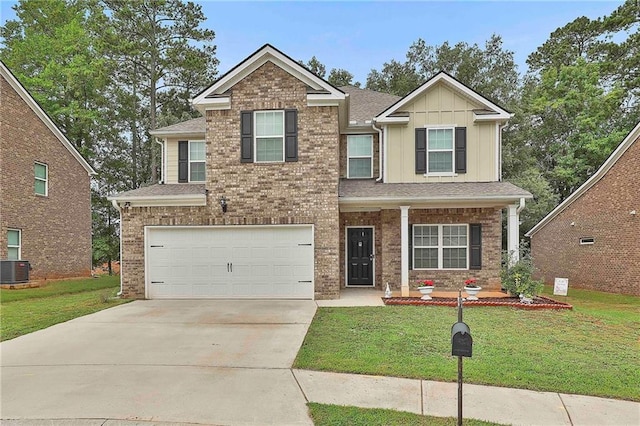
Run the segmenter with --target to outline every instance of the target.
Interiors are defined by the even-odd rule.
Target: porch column
[[[520,210],[519,205],[509,205],[508,208],[507,239],[507,250],[509,254],[510,258],[510,264],[512,265],[519,260],[519,214]]]
[[[408,211],[411,206],[400,206],[401,212],[401,233],[400,231],[401,239],[401,293],[402,297],[409,297],[409,228]]]

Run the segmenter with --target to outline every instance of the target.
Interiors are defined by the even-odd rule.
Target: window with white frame
[[[206,150],[204,141],[189,141],[189,182],[196,182],[205,181],[205,154]]]
[[[21,256],[21,231],[16,229],[8,229],[7,234],[7,241],[8,247],[7,260],[20,260]]]
[[[450,128],[431,128],[427,129],[427,173],[433,174],[442,173],[454,173],[454,127]]]
[[[257,111],[254,113],[255,123],[255,156],[256,162],[284,162],[284,111]]]
[[[347,178],[369,178],[373,177],[373,135],[347,135]]]
[[[45,163],[34,162],[34,173],[35,177],[34,186],[35,194],[44,196],[48,196],[48,167]]]
[[[464,224],[448,225],[432,225],[413,225],[413,269],[468,269],[468,225]]]

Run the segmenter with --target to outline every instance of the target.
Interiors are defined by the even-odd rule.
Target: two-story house
[[[502,209],[508,209],[510,250],[518,247],[518,213],[531,194],[500,179],[501,129],[511,114],[443,72],[437,75],[403,98],[353,87],[336,88],[267,43],[193,99],[193,104],[204,116],[151,132],[162,145],[163,182],[110,197],[121,213],[122,293],[127,298],[338,298],[342,287],[392,288],[406,295],[416,279],[433,279],[440,288],[460,288],[464,280],[474,276],[482,286],[499,289]]]
[[[91,201],[90,178],[95,172],[39,105],[4,64],[0,63],[0,260],[25,260],[30,262],[32,280],[87,276],[91,274],[92,259],[91,248]]]

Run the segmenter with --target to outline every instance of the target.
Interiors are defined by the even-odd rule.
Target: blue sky
[[[220,74],[224,73],[265,43],[270,43],[295,59],[309,60],[314,54],[326,66],[327,72],[332,68],[343,68],[355,75],[355,80],[365,83],[367,75],[372,68],[380,69],[384,63],[393,59],[402,60],[411,44],[421,37],[430,45],[438,45],[447,40],[451,45],[461,41],[482,45],[494,33],[502,36],[505,48],[513,51],[521,73],[526,70],[525,60],[530,53],[547,40],[551,32],[580,16],[595,18],[607,15],[624,2],[620,1],[463,1],[429,2],[425,1],[391,2],[386,1],[318,2],[297,1],[225,2],[204,0],[195,2],[202,5],[207,20],[203,26],[215,30]],[[15,17],[11,7],[16,1],[0,0],[0,24]]]

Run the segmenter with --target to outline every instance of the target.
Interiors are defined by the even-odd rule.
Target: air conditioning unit
[[[0,284],[16,284],[29,282],[29,276],[30,266],[29,261],[19,260],[0,260]]]

